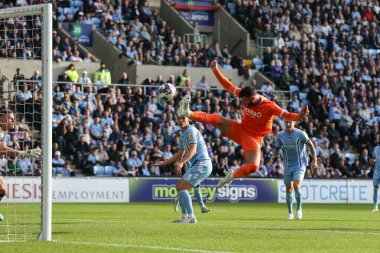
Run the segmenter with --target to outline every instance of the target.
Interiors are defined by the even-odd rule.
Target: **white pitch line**
[[[308,231],[313,232],[327,232],[331,233],[348,234],[354,234],[367,235],[371,235],[380,236],[380,233],[370,232],[366,233],[368,232],[354,231],[347,231],[331,230],[326,229],[328,230],[309,229]],[[294,229],[293,232],[298,230],[296,229]]]
[[[164,250],[182,252],[188,252],[209,253],[231,253],[233,252],[219,251],[200,250],[194,249],[187,249],[183,248],[167,247],[156,246],[144,245],[124,244],[111,244],[103,243],[83,242],[79,242],[59,241],[54,240],[51,242],[56,243],[68,244],[81,245],[86,245],[105,246],[112,247],[133,248],[140,248],[151,249]]]

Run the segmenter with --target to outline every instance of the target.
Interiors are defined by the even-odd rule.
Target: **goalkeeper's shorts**
[[[255,151],[260,152],[261,145],[263,140],[262,136],[252,134],[252,133],[247,131],[241,124],[233,120],[230,120],[231,125],[231,129],[230,133],[222,135],[234,141],[242,146],[244,153],[248,151]]]

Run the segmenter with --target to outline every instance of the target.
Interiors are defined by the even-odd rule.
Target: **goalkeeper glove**
[[[19,154],[21,158],[36,158],[40,156],[41,156],[42,152],[43,151],[39,148],[34,148],[36,149],[33,149],[25,151],[20,151]]]

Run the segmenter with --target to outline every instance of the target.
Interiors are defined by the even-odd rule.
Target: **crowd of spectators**
[[[228,45],[220,45],[216,40],[211,46],[206,42],[195,44],[185,43],[172,27],[168,27],[166,22],[158,13],[157,9],[150,8],[149,1],[130,0],[116,1],[103,0],[105,1],[84,1],[83,6],[77,7],[75,13],[71,15],[68,13],[60,20],[63,22],[71,22],[83,24],[92,24],[97,25],[97,30],[104,35],[107,40],[115,45],[120,51],[120,57],[127,57],[131,63],[140,64],[165,65],[193,67],[204,67],[209,66],[210,61],[216,59],[225,69],[238,68],[241,62],[242,58],[239,56],[232,57],[229,51]],[[198,22],[194,22],[194,30],[199,34]],[[73,5],[74,0],[68,6]]]
[[[182,95],[190,93],[192,97],[192,110],[200,110],[210,113],[217,113],[237,121],[241,120],[241,102],[225,91],[208,89],[214,85],[203,79],[192,81],[185,71],[179,76],[172,75],[166,80],[160,75],[155,78],[148,77],[138,88],[129,86],[128,74],[123,73],[119,80],[120,86],[101,85],[95,80],[104,75],[101,79],[106,79],[109,73],[103,63],[94,78],[90,78],[87,73],[76,73],[75,66],[71,66],[63,75],[68,82],[58,82],[54,88],[53,99],[53,166],[55,175],[72,176],[78,171],[84,175],[131,176],[172,176],[171,167],[161,168],[151,166],[152,162],[158,159],[167,159],[177,152],[181,130],[176,124],[175,108]],[[316,147],[319,167],[315,169],[307,169],[306,178],[339,178],[352,177],[365,178],[371,176],[372,169],[369,163],[369,155],[380,136],[378,131],[377,122],[362,129],[356,119],[349,125],[349,118],[345,116],[338,120],[311,116],[301,122],[298,127],[306,131]],[[193,122],[204,136],[213,165],[212,176],[222,176],[229,168],[236,169],[244,163],[241,146],[221,136],[221,131],[212,125]],[[282,119],[275,119],[273,128],[273,132],[264,138],[262,163],[258,172],[253,176],[264,177],[282,177],[283,165],[280,158],[271,166],[267,165],[273,151],[275,136],[285,127]],[[163,82],[169,82],[177,86],[179,93],[174,101],[166,102],[158,100],[157,89]],[[27,103],[23,103],[24,94],[30,94],[25,97],[39,98],[39,85],[24,85],[17,95],[21,110],[28,112]],[[303,104],[295,93],[289,101],[280,101],[276,94],[268,92],[266,96],[289,110],[297,110]],[[360,154],[357,158],[353,153],[358,151]],[[182,81],[190,85],[181,85]]]
[[[27,59],[39,60],[41,59],[42,49],[42,18],[38,15],[31,16],[22,16],[0,19],[0,58],[18,59],[29,60]],[[10,0],[8,1],[0,1],[0,9],[18,7],[36,4],[41,4],[51,2],[53,3],[54,18],[53,27],[53,59],[58,63],[63,61],[78,62],[92,62],[93,58],[91,54],[87,53],[81,53],[78,47],[78,42],[70,42],[68,38],[62,39],[61,36],[57,35],[57,22],[59,19],[60,14],[58,10],[58,6],[70,4],[70,1],[63,1],[31,0],[16,1]]]
[[[24,17],[20,17],[8,18],[6,19],[0,18],[0,58],[23,59],[41,59],[41,55],[42,51],[41,46],[42,46],[41,27],[41,20],[39,16],[30,16]],[[0,8],[5,8],[4,1],[0,1]],[[10,1],[6,7],[12,7],[14,2]]]
[[[208,67],[210,61],[216,59],[224,69],[241,68],[248,72],[243,63],[244,61],[240,55],[231,56],[228,45],[220,45],[216,40],[211,46],[206,42],[201,41],[197,44],[184,43],[181,36],[177,35],[174,28],[168,28],[166,21],[159,16],[157,9],[150,8],[148,1],[131,0],[115,1],[105,0],[99,1],[66,0],[54,2],[54,10],[55,28],[58,22],[63,22],[96,25],[98,31],[103,34],[108,41],[114,44],[120,51],[120,57],[126,57],[131,60],[130,63],[195,67]],[[21,17],[0,20],[0,57],[18,59],[41,59],[41,23],[39,15],[32,18]],[[58,63],[63,61],[78,62],[93,62],[92,54],[81,52],[78,47],[78,42],[70,42],[69,38],[62,38],[55,29],[53,33],[53,59]],[[0,4],[0,8],[8,8],[42,3],[51,1],[8,1]],[[199,28],[197,22],[193,22],[195,34],[199,34]]]

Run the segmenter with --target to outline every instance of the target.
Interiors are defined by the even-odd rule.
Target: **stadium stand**
[[[293,92],[289,101],[280,101],[273,90],[267,89],[264,94],[289,111],[298,111],[304,103],[310,105],[311,115],[298,125],[306,131],[316,147],[320,166],[316,170],[307,169],[306,178],[327,178],[370,177],[373,171],[368,162],[368,154],[380,139],[379,125],[380,105],[378,86],[380,79],[380,41],[379,31],[380,9],[378,1],[307,1],[303,2],[283,1],[238,1],[226,0],[221,2],[233,16],[251,32],[252,38],[273,38],[273,44],[268,44],[263,54],[252,58],[252,65],[275,81],[277,88]],[[211,89],[206,91],[186,86],[186,73],[177,77],[173,76],[169,81],[175,83],[181,92],[174,102],[164,103],[156,99],[156,89],[164,80],[147,80],[137,86],[129,85],[128,76],[120,81],[120,86],[111,85],[101,92],[89,87],[97,87],[96,81],[82,77],[82,82],[76,83],[79,77],[70,67],[55,88],[54,99],[54,130],[56,151],[60,151],[67,163],[74,165],[77,175],[128,176],[149,176],[170,175],[170,168],[159,169],[150,166],[151,161],[170,156],[178,147],[179,128],[175,126],[175,105],[184,93],[193,94],[193,108],[211,113],[218,113],[231,119],[240,120],[241,103],[224,91]],[[242,59],[232,64],[228,47],[221,49],[217,43],[210,47],[207,43],[201,48],[184,45],[173,29],[165,29],[169,26],[157,15],[157,11],[149,8],[147,1],[123,1],[121,5],[112,5],[108,0],[93,2],[72,0],[60,2],[58,9],[59,20],[96,24],[105,37],[120,49],[121,57],[127,57],[138,63],[186,66],[208,66],[208,61],[217,57],[220,64],[225,68],[236,67],[247,62]],[[230,168],[236,168],[243,163],[242,149],[234,143],[222,137],[220,131],[212,126],[195,123],[205,137],[214,168],[213,175],[222,176]],[[277,133],[285,127],[281,119],[275,119],[272,134],[264,138],[262,165],[254,177],[277,177],[282,175],[283,166],[280,159],[271,167],[267,165]],[[32,96],[36,98],[40,96],[40,86],[30,82],[16,95],[20,104]],[[28,137],[28,131],[23,128],[24,137],[9,136],[9,145],[16,145]],[[57,49],[62,52],[70,47],[65,39],[57,43]],[[25,174],[39,170],[25,164]],[[75,175],[60,168],[56,174]],[[23,107],[31,116],[36,108]],[[201,83],[201,77],[192,77],[193,81]],[[6,45],[1,52],[8,54]],[[3,46],[7,44],[2,36]],[[30,79],[38,80],[38,75]],[[32,55],[38,57],[38,51]],[[208,87],[215,86],[209,82]]]

